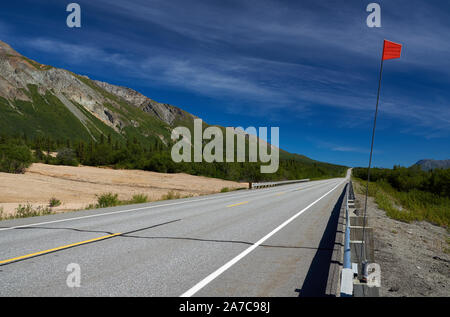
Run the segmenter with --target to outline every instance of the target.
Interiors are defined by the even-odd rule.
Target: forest
[[[383,209],[389,217],[402,221],[408,222],[415,221],[428,221],[434,224],[449,228],[450,222],[450,169],[436,169],[428,171],[421,170],[420,166],[415,165],[408,168],[404,167],[396,166],[392,169],[372,168],[370,175],[369,196],[373,196],[379,208]],[[353,168],[352,174],[356,181],[360,181],[363,185],[360,190],[360,194],[365,194],[367,181],[367,168]]]
[[[143,143],[135,137],[123,141],[101,134],[99,142],[81,140],[55,139],[49,136],[37,135],[29,138],[26,134],[11,136],[3,134],[0,138],[0,172],[17,173],[23,173],[32,162],[39,162],[48,164],[78,166],[80,164],[88,166],[107,166],[118,169],[135,169],[167,173],[184,173],[237,181],[268,181],[301,179],[305,178],[316,179],[335,177],[344,177],[347,167],[314,161],[285,152],[280,155],[280,165],[278,171],[272,174],[260,174],[260,163],[242,163],[238,162],[230,163],[221,162],[205,163],[186,162],[176,163],[171,160],[170,147],[157,138],[153,138]]]
[[[372,168],[370,172],[370,181],[376,182],[383,180],[387,182],[394,188],[399,191],[408,192],[414,189],[431,193],[444,197],[450,197],[450,169],[436,169],[428,171],[424,171],[418,166],[415,165],[408,168],[399,166],[395,166],[391,169]],[[355,168],[351,171],[355,177],[365,180],[367,180],[367,168]]]

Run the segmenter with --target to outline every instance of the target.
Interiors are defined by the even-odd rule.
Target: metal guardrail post
[[[349,189],[350,185],[350,182],[347,188],[345,198],[346,218],[345,240],[344,245],[344,268],[351,268],[350,239],[350,223],[349,216],[348,203],[348,199],[350,191]]]
[[[350,237],[350,225],[349,210],[348,205],[349,195],[351,191],[351,180],[347,185],[346,189],[345,198],[345,218],[346,218],[344,247],[344,251],[343,268],[341,278],[341,297],[349,297],[353,296],[353,273],[351,260]]]

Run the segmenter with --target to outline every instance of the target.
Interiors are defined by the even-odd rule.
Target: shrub
[[[370,182],[369,187],[369,196],[373,196],[379,208],[385,210],[388,217],[405,222],[420,221],[424,220],[443,227],[448,227],[450,223],[450,198],[441,196],[428,192],[422,191],[415,189],[405,192],[399,191],[384,180],[381,179],[376,182]],[[363,186],[358,186],[357,192],[361,194],[365,194],[366,186],[367,182],[359,179],[355,179]]]
[[[76,156],[74,151],[72,149],[68,148],[64,148],[60,150],[59,149],[56,159],[58,165],[74,166],[78,166],[78,161],[76,160]]]
[[[53,197],[53,198],[50,199],[49,203],[49,207],[57,207],[61,205],[61,201]]]
[[[143,194],[139,194],[133,195],[132,199],[130,200],[119,200],[118,198],[118,194],[108,193],[106,193],[101,195],[97,195],[97,204],[91,204],[85,207],[86,210],[91,209],[111,207],[123,205],[134,204],[138,204],[145,203],[149,201],[148,196]]]
[[[225,187],[221,189],[221,193],[225,193],[230,191],[231,190],[227,187]]]
[[[148,202],[148,196],[143,194],[142,194],[133,195],[133,196],[131,200],[126,202],[126,203],[131,204],[137,204],[144,203]]]
[[[120,200],[118,198],[118,194],[107,193],[99,196],[96,197],[98,197],[97,200],[98,201],[97,208],[101,208],[112,207],[117,206],[121,204]]]
[[[29,202],[28,204],[24,206],[20,205],[16,208],[16,212],[14,216],[11,218],[22,218],[38,216],[48,215],[52,214],[52,211],[48,208],[44,208],[40,206],[36,208],[34,208]]]
[[[0,144],[0,172],[13,173],[24,173],[25,169],[32,163],[32,155],[30,149],[26,146],[22,145],[10,144]]]

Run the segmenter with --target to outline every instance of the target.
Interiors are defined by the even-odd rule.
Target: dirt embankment
[[[0,210],[2,206],[5,214],[12,214],[19,204],[30,203],[34,206],[42,206],[47,207],[50,199],[54,197],[62,202],[61,206],[52,209],[55,211],[65,211],[81,209],[96,202],[98,195],[110,192],[118,194],[120,200],[129,200],[136,194],[143,194],[148,196],[149,200],[157,200],[171,191],[182,196],[195,196],[220,192],[225,186],[231,189],[238,188],[248,188],[248,184],[185,174],[168,174],[135,170],[115,170],[106,168],[57,166],[35,163],[23,174],[14,174],[0,173]]]
[[[383,210],[378,209],[372,197],[368,198],[368,209],[369,225],[374,228],[375,261],[381,266],[381,296],[393,296],[400,297],[407,296],[446,297],[450,296],[450,246],[448,242],[450,236],[445,228],[439,227],[426,222],[404,223],[387,217]],[[357,189],[360,185],[354,181],[357,208],[364,208],[364,196],[357,193]]]

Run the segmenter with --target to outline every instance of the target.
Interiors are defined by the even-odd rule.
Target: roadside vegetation
[[[168,193],[162,196],[160,200],[167,200],[178,199],[183,198],[180,193],[176,193],[172,191],[169,191]]]
[[[377,169],[371,170],[371,181],[369,185],[369,196],[373,197],[380,208],[386,211],[386,215],[394,219],[406,222],[419,221],[426,221],[444,227],[449,228],[450,218],[450,169],[444,170],[439,169],[430,171],[423,171],[417,166],[407,168],[395,166],[394,169]],[[357,168],[352,170],[354,179],[360,183],[359,192],[364,195],[367,182],[367,169],[361,168]]]
[[[55,139],[49,136],[38,135],[30,136],[25,134],[13,136],[0,135],[0,172],[23,173],[31,163],[36,162],[58,165],[78,166],[80,164],[88,166],[106,166],[118,169],[134,169],[166,173],[184,173],[235,181],[250,181],[254,182],[265,181],[288,180],[309,178],[314,179],[344,177],[347,167],[314,161],[305,157],[281,151],[279,168],[277,172],[272,174],[260,174],[261,163],[240,162],[228,163],[222,162],[206,163],[186,162],[176,163],[172,161],[170,153],[171,144],[166,145],[160,140],[156,138],[143,143],[136,136],[120,139],[111,134],[101,134],[97,142],[93,141],[66,139]],[[57,152],[56,158],[52,153]]]
[[[28,166],[33,162],[33,158],[30,150],[24,143],[19,140],[9,140],[2,143],[0,141],[0,172],[13,173],[23,173]]]
[[[14,214],[7,214],[9,215],[4,214],[3,208],[0,208],[0,220],[7,220],[21,218],[50,215],[54,213],[51,209],[52,208],[44,207],[40,206],[36,207],[29,203],[25,204],[27,205],[19,205],[16,209]]]
[[[134,195],[130,200],[120,200],[117,193],[105,193],[97,196],[97,204],[92,204],[86,207],[86,209],[92,209],[112,207],[125,205],[140,204],[144,203],[151,202],[147,195],[142,194],[138,194]],[[174,191],[170,191],[161,197],[158,201],[176,199],[193,197],[190,195],[183,196],[179,193],[173,192]]]
[[[226,193],[227,192],[240,190],[247,189],[243,187],[233,188],[225,187],[223,188],[222,188],[220,192],[222,193]]]
[[[98,195],[97,198],[97,204],[90,205],[86,208],[89,209],[104,208],[125,205],[138,204],[145,203],[149,202],[148,196],[143,194],[139,194],[133,195],[132,199],[128,200],[119,200],[118,195],[117,193],[103,193],[105,194]]]
[[[61,201],[55,198],[50,198],[48,207],[44,207],[40,206],[36,207],[29,203],[25,205],[19,205],[13,214],[5,214],[2,206],[0,208],[0,221],[5,220],[31,217],[49,215],[54,213],[52,209],[53,207],[57,207],[61,205]],[[97,203],[86,206],[83,210],[103,208],[127,205],[147,203],[151,201],[147,195],[141,194],[133,195],[131,199],[127,200],[120,200],[117,193],[106,193],[97,195]],[[168,200],[193,197],[190,195],[182,196],[180,193],[170,191],[157,200]]]
[[[53,198],[50,199],[49,203],[49,207],[57,207],[61,205],[61,201],[53,197]]]

